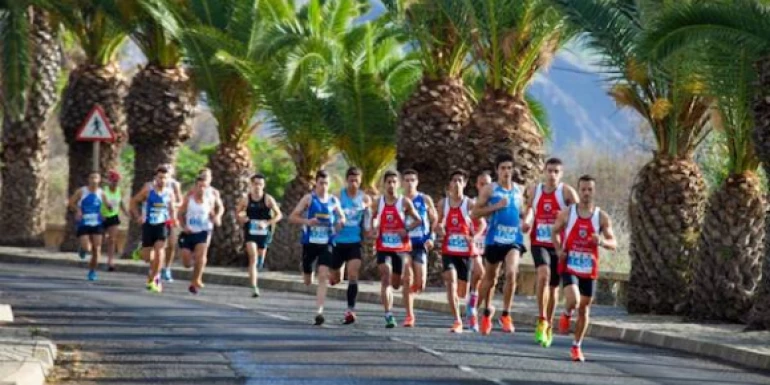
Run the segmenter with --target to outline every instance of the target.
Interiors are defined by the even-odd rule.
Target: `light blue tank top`
[[[366,210],[364,203],[364,194],[361,190],[353,199],[349,197],[346,189],[342,189],[340,196],[340,202],[342,209],[345,214],[346,221],[344,226],[340,232],[335,236],[335,243],[360,243],[362,239],[363,222]]]
[[[87,187],[82,187],[81,197],[79,203],[80,208],[82,212],[82,218],[78,225],[81,226],[94,227],[102,225],[103,219],[101,212],[103,203],[102,200],[102,190],[98,188],[95,192],[91,192]]]
[[[503,189],[499,184],[493,183],[493,193],[489,200],[488,205],[495,205],[504,197],[508,197],[508,205],[504,208],[490,215],[489,224],[486,240],[487,245],[497,244],[500,245],[523,245],[523,234],[520,227],[520,213],[519,208],[522,202],[521,193],[520,189],[515,185],[512,190]]]

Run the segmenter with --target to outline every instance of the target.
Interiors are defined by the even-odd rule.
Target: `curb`
[[[29,340],[10,340],[10,344],[17,346],[26,346],[30,347],[32,352],[31,356],[17,362],[18,366],[13,372],[0,378],[0,385],[45,385],[47,376],[54,365],[57,354],[57,349],[55,344],[51,341],[47,339],[35,336],[30,332],[22,332],[21,338],[29,338]],[[12,309],[10,305],[0,305],[3,309],[4,316],[8,316],[13,319]],[[0,341],[1,344],[7,341]]]
[[[609,321],[592,321],[586,334],[591,337],[673,350],[720,360],[751,369],[770,370],[770,354],[764,354],[737,347],[699,340],[680,337],[660,332],[631,328],[620,327]],[[0,262],[28,264],[40,264],[62,266],[87,266],[85,261],[46,258],[36,255],[20,255],[0,251]],[[273,290],[311,294],[315,294],[315,285],[306,286],[301,282],[289,279],[298,279],[300,276],[287,276],[286,279],[266,277],[259,277],[260,288]],[[248,286],[248,277],[240,273],[206,272],[204,276],[207,283],[235,286]],[[439,301],[417,298],[414,303],[416,309],[446,313],[450,312],[448,304]],[[146,274],[148,266],[131,261],[117,259],[115,265],[116,271],[133,273]],[[514,311],[510,312],[517,322],[534,326],[539,318],[533,314]],[[360,291],[357,298],[361,302],[380,304],[380,293]],[[346,288],[328,287],[327,296],[338,299],[346,299]],[[190,279],[192,273],[187,270],[175,270],[175,276],[180,279]],[[400,294],[394,292],[394,300],[400,299]],[[53,346],[53,353],[51,357],[55,357],[55,346]],[[0,385],[6,384],[0,379]]]

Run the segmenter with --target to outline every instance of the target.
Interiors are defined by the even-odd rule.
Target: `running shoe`
[[[415,317],[413,316],[407,315],[405,318],[403,325],[403,327],[408,328],[414,327],[415,323]]]
[[[559,324],[559,334],[565,335],[569,334],[569,332],[571,321],[571,316],[565,315],[567,314],[562,313],[560,317]]]
[[[343,324],[347,325],[355,323],[356,319],[356,313],[350,310],[346,310],[344,317]]]
[[[132,252],[131,256],[132,260],[133,260],[137,261],[142,259],[141,252],[141,244]]]
[[[463,332],[463,325],[461,320],[455,320],[455,321],[450,329],[450,332],[460,334]]]
[[[314,326],[322,326],[325,321],[325,319],[323,315],[321,314],[317,314],[315,318]]]
[[[87,258],[88,254],[84,249],[80,248],[78,250],[78,254],[81,260],[85,260]]]
[[[191,294],[196,295],[199,293],[198,288],[194,285],[190,285],[188,289],[188,290]]]
[[[414,284],[410,286],[410,292],[414,294],[417,294],[422,292],[422,290],[418,284]]]
[[[255,286],[253,289],[252,296],[252,298],[259,298],[260,296],[260,292],[259,288]]]
[[[572,361],[578,362],[584,362],[585,360],[581,347],[573,345],[571,349],[571,355]]]
[[[499,318],[499,323],[504,333],[514,333],[515,329],[512,318],[509,313],[508,315],[504,315]]]
[[[98,279],[97,274],[95,270],[89,270],[87,277],[88,281],[95,281]]]
[[[546,348],[550,347],[553,341],[553,330],[551,326],[548,326],[545,332],[544,338],[541,344],[542,347]]]
[[[490,314],[488,315],[484,314],[481,319],[480,326],[480,331],[482,335],[488,335],[491,333],[492,329],[492,318],[494,314],[495,310],[495,309],[491,307],[489,308]]]
[[[476,314],[472,314],[467,317],[468,327],[472,332],[479,332],[479,329],[478,318]]]
[[[386,328],[395,328],[397,324],[394,316],[392,315],[386,315],[385,318],[386,324]]]
[[[545,320],[541,319],[539,320],[538,320],[535,332],[535,342],[539,344],[542,344],[545,338],[545,332],[548,327],[548,323]]]
[[[161,276],[163,280],[169,282],[169,283],[174,281],[171,273],[171,269],[169,268],[164,268],[166,269],[162,269]]]

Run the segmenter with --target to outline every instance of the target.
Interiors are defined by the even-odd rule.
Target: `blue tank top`
[[[519,245],[523,245],[523,234],[520,227],[520,208],[522,201],[520,189],[515,184],[512,190],[503,189],[499,184],[494,183],[492,195],[489,200],[488,205],[495,205],[504,197],[508,197],[508,206],[491,214],[489,218],[489,225],[486,238],[486,244],[510,245],[514,244]]]
[[[146,223],[152,225],[165,224],[170,218],[169,207],[171,203],[172,191],[169,187],[165,187],[162,192],[158,192],[153,186],[150,190],[146,202]]]
[[[353,199],[349,197],[346,189],[342,189],[340,196],[340,205],[345,215],[346,221],[344,226],[340,232],[335,237],[335,243],[360,243],[362,240],[362,234],[363,222],[366,209],[364,205],[364,193],[360,191]]]
[[[422,224],[408,233],[413,246],[418,245],[416,246],[422,245],[427,241],[431,239],[431,232],[428,214],[428,208],[425,201],[425,195],[419,192],[412,202],[418,215],[422,219]],[[407,223],[407,227],[411,223],[412,219],[408,216]]]
[[[320,225],[311,227],[304,225],[303,232],[303,244],[330,244],[333,240],[333,227],[336,222],[335,213],[334,209],[338,203],[337,199],[333,196],[329,196],[327,202],[322,202],[315,193],[311,193],[311,201],[307,211],[307,219],[317,218],[320,222]]]
[[[79,202],[79,206],[82,212],[82,218],[78,225],[81,226],[94,227],[102,225],[103,219],[101,212],[103,202],[102,201],[102,190],[98,189],[94,192],[90,191],[87,187],[82,187],[81,197]]]

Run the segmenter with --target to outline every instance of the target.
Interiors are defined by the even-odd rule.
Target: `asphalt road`
[[[200,296],[190,296],[183,281],[167,284],[163,294],[146,293],[142,276],[102,272],[97,283],[86,282],[84,270],[56,266],[0,264],[0,303],[11,303],[18,321],[10,327],[34,328],[53,339],[60,346],[59,368],[49,382],[53,384],[250,384],[465,384],[700,384],[770,384],[770,376],[703,359],[658,349],[587,339],[584,344],[587,363],[574,363],[569,360],[570,338],[557,336],[552,347],[546,350],[533,343],[532,329],[519,328],[514,336],[494,333],[489,338],[470,333],[449,334],[450,318],[445,314],[418,312],[416,329],[385,329],[380,306],[360,304],[358,323],[347,327],[338,323],[345,304],[334,299],[327,306],[328,327],[311,327],[314,299],[307,295],[264,291],[262,299],[251,299],[248,289],[208,284]],[[403,311],[396,311],[397,318],[403,320]]]

